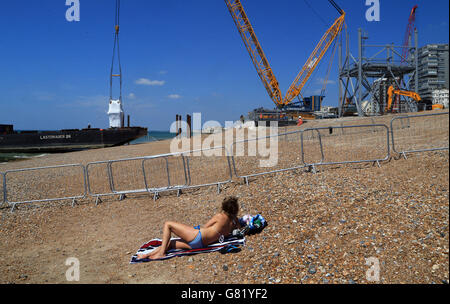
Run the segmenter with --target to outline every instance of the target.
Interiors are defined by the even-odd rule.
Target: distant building
[[[432,94],[432,103],[433,105],[440,104],[445,108],[448,108],[449,106],[449,90],[447,89],[442,89],[440,90],[434,90]]]
[[[433,91],[444,89],[449,89],[449,44],[430,44],[418,49],[418,89],[417,91],[424,102],[431,105],[433,101]],[[412,82],[411,87],[412,90],[416,91],[415,84]]]

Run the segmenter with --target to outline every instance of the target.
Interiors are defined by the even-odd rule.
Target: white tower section
[[[110,99],[109,108],[108,112],[107,113],[109,117],[110,128],[118,128],[122,127],[122,123],[124,116],[124,114],[121,101],[120,100],[116,100]]]

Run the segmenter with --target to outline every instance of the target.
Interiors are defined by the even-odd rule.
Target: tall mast
[[[110,75],[110,95],[108,115],[109,115],[110,128],[124,127],[124,116],[122,104],[122,72],[120,60],[119,36],[120,20],[120,0],[116,0],[115,19],[115,27],[113,52],[112,59]],[[117,99],[113,98],[113,78],[119,78],[119,98]],[[117,58],[118,72],[115,72],[115,68],[116,54]]]

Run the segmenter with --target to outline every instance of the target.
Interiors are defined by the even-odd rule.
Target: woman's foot
[[[165,255],[164,253],[159,253],[159,252],[155,254],[150,256],[150,259],[155,260],[160,259],[166,256]]]
[[[149,257],[150,254],[138,253],[137,254],[137,260],[146,259],[148,257]]]
[[[161,253],[160,247],[155,250],[149,253],[138,253],[137,256],[137,260],[139,260],[149,258],[149,259],[154,260],[159,259],[164,257],[166,255],[163,253]]]

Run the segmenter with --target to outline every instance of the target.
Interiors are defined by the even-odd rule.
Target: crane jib
[[[277,107],[282,108],[288,104],[301,93],[302,89],[321,60],[329,48],[332,43],[341,32],[345,18],[345,12],[332,0],[328,0],[337,10],[341,15],[327,31],[324,35],[288,90],[288,91],[283,99],[279,85],[259,42],[257,38],[254,30],[245,12],[240,0],[225,0],[225,2],[241,37],[245,45],[260,78],[270,97]]]

